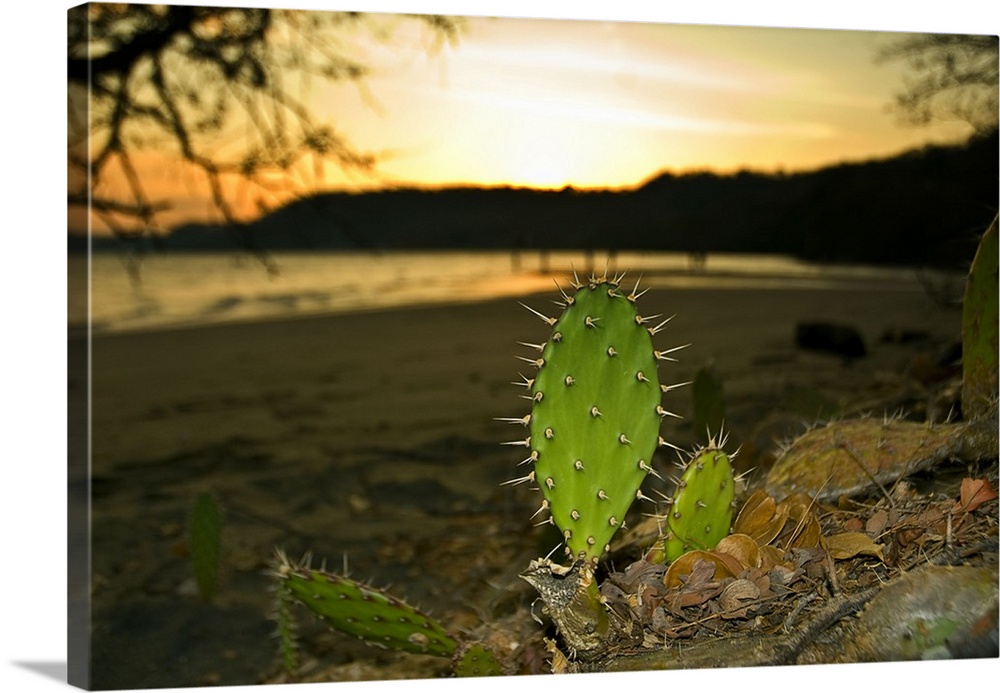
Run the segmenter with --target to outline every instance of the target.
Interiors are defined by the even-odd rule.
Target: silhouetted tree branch
[[[979,133],[985,133],[998,128],[998,40],[996,36],[971,35],[924,34],[902,39],[884,49],[879,56],[881,60],[905,60],[913,72],[913,80],[908,80],[907,89],[896,97],[895,108],[907,123],[923,125],[937,118],[965,120]]]
[[[404,19],[423,23],[432,37],[422,48],[434,50],[457,39],[462,28],[460,20],[435,16],[367,16],[359,13],[92,3],[69,11],[68,36],[70,205],[86,205],[121,237],[145,236],[157,228],[157,217],[171,202],[153,198],[138,169],[135,156],[141,151],[159,152],[190,164],[205,177],[213,204],[226,222],[237,226],[241,221],[233,201],[235,183],[240,182],[239,194],[250,197],[262,211],[286,202],[291,183],[320,185],[326,162],[348,170],[373,173],[377,157],[355,149],[332,124],[319,120],[306,104],[313,82],[361,81],[368,74],[366,66],[352,58],[350,37],[366,29],[379,40],[391,40],[393,29]]]

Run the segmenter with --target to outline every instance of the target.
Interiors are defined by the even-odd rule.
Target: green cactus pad
[[[293,598],[304,605],[334,629],[353,635],[372,644],[413,653],[452,657],[457,649],[457,642],[432,618],[400,600],[377,589],[344,577],[321,570],[293,565],[282,557],[274,574]]]
[[[706,550],[713,549],[721,539],[729,534],[734,512],[735,483],[729,456],[711,442],[709,446],[695,453],[687,464],[675,491],[667,516],[667,529],[664,540],[665,561],[669,564],[687,551],[695,549]]]
[[[667,413],[660,408],[661,389],[657,374],[657,361],[664,357],[654,351],[651,337],[662,325],[649,327],[654,318],[640,318],[634,306],[635,292],[625,295],[615,279],[592,278],[588,284],[578,285],[574,296],[563,294],[566,306],[559,319],[547,318],[553,332],[535,362],[539,370],[530,385],[532,408],[529,421],[531,456],[535,468],[531,479],[540,487],[553,521],[563,534],[569,556],[595,562],[623,521],[650,467],[649,463],[658,443],[661,418]]]
[[[276,604],[273,616],[277,626],[275,633],[278,641],[280,659],[284,671],[289,674],[294,674],[298,667],[299,661],[296,624],[292,611],[294,597],[285,582],[280,582],[276,591]]]
[[[989,414],[992,402],[996,401],[998,386],[998,228],[996,217],[982,238],[968,276],[963,305],[962,330],[962,363],[963,367],[962,406],[963,415],[967,419],[982,417]]]
[[[462,646],[456,653],[453,662],[453,672],[458,677],[502,676],[506,673],[492,650],[483,643],[470,643]]]

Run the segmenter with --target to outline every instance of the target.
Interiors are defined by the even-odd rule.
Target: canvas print
[[[331,3],[328,10],[97,3],[68,11],[69,681],[92,690],[621,672],[678,669],[997,658],[998,36],[373,13]]]

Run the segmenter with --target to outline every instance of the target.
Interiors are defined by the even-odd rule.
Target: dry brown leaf
[[[772,546],[768,545],[759,547],[762,559],[761,569],[770,570],[776,566],[784,565],[786,562],[785,556],[782,550]],[[790,564],[788,567],[793,568]]]
[[[663,580],[665,585],[669,588],[674,588],[697,583],[708,580],[719,580],[725,577],[734,577],[735,575],[723,558],[702,550],[692,550],[683,554],[672,563],[665,574]],[[711,568],[711,572],[704,573],[707,568],[705,564]],[[682,579],[685,575],[688,579]]]
[[[865,528],[865,524],[860,519],[856,517],[852,517],[847,520],[844,524],[845,529],[849,531],[863,531]]]
[[[784,507],[779,509],[774,499],[762,490],[757,490],[749,497],[740,511],[733,526],[733,532],[750,536],[760,545],[769,544],[780,532],[787,517],[787,511]]]
[[[787,520],[783,531],[780,537],[786,548],[819,548],[822,537],[821,526],[813,511],[815,501],[803,493],[795,493],[782,500],[778,507],[778,511],[785,507],[787,514]]]
[[[973,511],[984,503],[997,498],[997,494],[991,487],[987,479],[980,479],[964,478],[961,485],[960,495],[960,499],[951,510],[952,514],[968,513]]]
[[[920,534],[929,533],[933,535],[942,536],[947,532],[948,519],[946,516],[946,511],[938,504],[926,508],[916,515],[905,518],[905,526],[919,532]],[[912,541],[914,537],[909,540]]]
[[[760,590],[754,582],[744,579],[737,579],[727,585],[719,596],[719,605],[722,610],[720,617],[726,620],[747,617],[749,607],[744,605],[755,600],[760,597]]]
[[[762,560],[761,553],[757,543],[754,539],[745,534],[734,533],[723,538],[716,546],[713,552],[717,554],[726,554],[736,559],[743,570],[760,567]]]
[[[884,558],[881,545],[876,544],[866,534],[858,532],[847,532],[823,538],[824,542],[827,551],[834,560],[844,560],[860,556],[870,556],[875,557],[884,562]]]
[[[889,524],[889,515],[886,510],[880,508],[869,518],[864,528],[865,532],[871,536],[880,536]]]

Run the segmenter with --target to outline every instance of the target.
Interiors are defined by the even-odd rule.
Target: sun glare
[[[506,160],[498,162],[498,168],[507,172],[505,176],[516,186],[532,186],[553,188],[566,186],[578,175],[575,143],[563,133],[547,128],[530,130],[505,145]]]
[[[374,71],[362,87],[344,82],[315,89],[308,104],[320,122],[328,122],[359,151],[379,156],[376,176],[324,166],[322,177],[295,168],[277,189],[240,193],[233,202],[241,218],[278,205],[301,190],[463,185],[552,188],[623,188],[638,185],[662,171],[805,170],[844,161],[889,156],[931,141],[956,141],[968,133],[959,125],[937,124],[921,131],[900,129],[886,111],[904,75],[875,65],[874,50],[884,37],[876,32],[822,31],[506,19],[475,19],[457,44],[435,56],[414,56],[380,44],[368,54]],[[170,220],[202,216],[213,207],[203,180],[150,158],[142,176],[149,193],[172,192]]]

